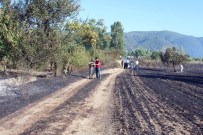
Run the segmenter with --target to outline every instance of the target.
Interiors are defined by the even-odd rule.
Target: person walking
[[[93,59],[91,59],[89,63],[89,79],[93,79],[94,71],[95,64]]]
[[[98,57],[96,57],[95,66],[96,73],[96,77],[97,79],[101,79],[101,72],[100,74],[101,70],[100,72],[101,68],[101,62]]]

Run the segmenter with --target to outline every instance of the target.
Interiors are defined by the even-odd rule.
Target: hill
[[[130,51],[134,49],[142,47],[150,50],[158,50],[162,51],[169,47],[173,46],[180,50],[182,47],[185,53],[190,55],[193,57],[203,57],[203,37],[197,37],[189,36],[181,34],[175,32],[167,31],[149,31],[147,32],[135,31],[133,32],[129,32],[124,34],[124,38],[127,50]]]

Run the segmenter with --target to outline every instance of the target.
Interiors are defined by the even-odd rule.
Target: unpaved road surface
[[[94,79],[90,80],[86,78],[77,79],[66,86],[44,97],[29,104],[24,107],[5,116],[2,111],[0,122],[0,135],[115,135],[184,135],[203,135],[203,75],[198,73],[202,73],[202,71],[190,72],[189,70],[182,73],[176,73],[170,72],[164,69],[141,68],[138,73],[117,68],[105,70],[102,74],[102,79],[100,80]]]
[[[5,117],[0,120],[0,135],[23,135],[34,134],[32,135],[57,134],[55,135],[62,134],[66,135],[73,134],[106,134],[111,132],[110,126],[109,115],[109,111],[111,99],[111,95],[114,85],[116,76],[121,73],[124,69],[110,69],[103,72],[103,80],[96,80],[82,79],[76,82],[72,83],[66,87],[61,89],[42,99],[31,104],[12,114]]]

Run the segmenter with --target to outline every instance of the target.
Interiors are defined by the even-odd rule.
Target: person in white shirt
[[[180,68],[181,74],[183,72],[183,68],[184,69],[182,64],[180,64]]]
[[[139,67],[139,61],[136,60],[135,63],[135,67],[137,71]]]
[[[128,69],[129,61],[128,59],[125,59],[124,64],[124,69]]]

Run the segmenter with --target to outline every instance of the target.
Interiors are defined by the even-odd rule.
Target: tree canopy
[[[83,21],[76,19],[80,9],[80,3],[76,0],[20,0],[16,1],[10,0],[0,0],[0,59],[2,60],[6,58],[12,66],[12,68],[29,68],[37,70],[43,70],[49,67],[53,71],[55,75],[60,74],[67,65],[72,68],[76,67],[80,68],[87,63],[89,58],[105,54],[109,54],[109,48],[113,49],[111,52],[114,53],[118,51],[112,51],[115,49],[124,49],[123,34],[123,29],[121,23],[119,22],[114,23],[115,26],[112,25],[112,36],[106,31],[106,27],[103,20],[88,19]],[[113,40],[117,40],[115,45]],[[108,53],[102,52],[107,51]],[[119,32],[119,34],[115,33]]]
[[[121,22],[116,22],[112,25],[111,26],[111,38],[112,36],[110,47],[111,48],[117,49],[123,51],[124,49],[124,44],[125,46],[124,41],[124,40],[123,36],[124,38],[124,34],[123,30],[124,32]]]
[[[175,47],[171,47],[173,48],[167,48],[165,52],[163,53],[161,53],[161,61],[164,63],[172,64],[174,68],[174,72],[176,72],[175,66],[178,64],[185,62],[187,59],[185,55],[181,54],[179,54]]]

